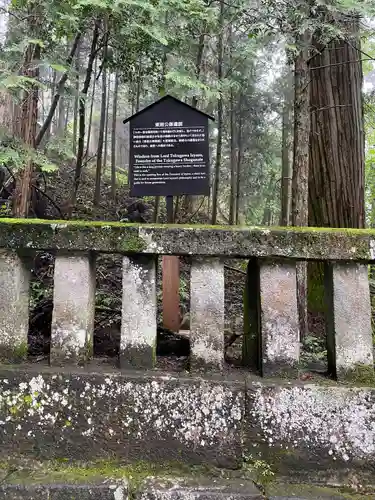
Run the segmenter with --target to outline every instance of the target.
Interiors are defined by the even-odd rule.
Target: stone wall
[[[219,377],[211,378],[178,377],[165,374],[139,374],[106,370],[89,373],[79,369],[66,371],[52,368],[21,367],[0,371],[0,445],[4,455],[29,457],[48,460],[109,460],[115,458],[128,462],[147,461],[155,463],[178,462],[233,468],[241,468],[243,457],[251,455],[254,460],[266,460],[282,472],[321,470],[325,477],[333,477],[341,470],[371,471],[375,458],[375,389],[365,388],[343,387],[334,382],[330,385],[269,380],[256,377],[243,378],[239,376],[227,382]]]
[[[356,381],[371,388],[375,382],[367,264],[374,260],[375,232],[362,230],[282,229],[158,226],[70,222],[16,221],[0,220],[0,355],[2,363],[0,374],[0,444],[5,452],[49,458],[83,459],[118,456],[128,461],[147,460],[159,462],[165,458],[196,463],[206,463],[235,468],[240,467],[244,456],[265,457],[278,464],[312,462],[328,470],[356,466],[363,470],[375,460],[374,391],[370,388],[354,388],[347,384]],[[191,259],[191,309],[190,370],[181,377],[155,372],[156,332],[155,257],[164,254],[189,255]],[[327,377],[314,384],[299,382],[299,336],[296,291],[296,261],[303,259],[316,259],[325,261],[325,284],[327,308],[329,369],[332,380]],[[99,367],[93,360],[93,328],[95,285],[95,257],[98,252],[123,254],[123,295],[120,352],[116,370]],[[29,289],[28,257],[38,250],[47,250],[55,253],[54,298],[49,366],[27,364],[27,336]],[[224,257],[249,258],[245,299],[245,325],[242,370],[228,371],[224,361]]]

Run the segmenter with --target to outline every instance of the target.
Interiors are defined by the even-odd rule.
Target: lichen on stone
[[[83,380],[78,376],[47,376],[39,375],[18,383],[17,388],[4,377],[0,382],[0,433],[14,432],[13,440],[24,436],[27,428],[27,439],[39,439],[44,435],[52,433],[57,440],[71,440],[75,434],[95,441],[104,435],[114,442],[126,436],[132,439],[144,439],[151,434],[157,439],[165,439],[169,436],[187,446],[202,448],[214,446],[217,442],[224,443],[232,438],[234,431],[239,432],[242,416],[243,394],[224,385],[201,382],[192,384],[177,384],[173,378],[162,380],[155,378],[147,381],[127,380],[109,375],[104,378]],[[98,411],[105,399],[105,411]]]
[[[375,407],[372,393],[367,390],[342,388],[320,387],[314,385],[287,387],[266,387],[261,385],[251,391],[251,403],[249,407],[251,419],[259,425],[260,437],[270,446],[279,446],[287,448],[307,449],[313,452],[323,452],[334,460],[339,459],[345,462],[355,459],[373,459],[375,455]]]

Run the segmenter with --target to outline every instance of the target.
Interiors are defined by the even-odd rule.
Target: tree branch
[[[57,90],[55,94],[48,114],[35,140],[35,147],[39,146],[45,134],[50,126],[58,104],[61,95],[64,89],[65,84],[68,78],[68,69],[61,77],[57,85]],[[70,52],[66,61],[66,65],[69,66],[71,65],[76,51],[80,40],[82,35],[82,31],[78,31],[76,35]]]
[[[63,212],[53,199],[37,186],[34,184],[30,185],[35,189],[50,201],[50,202],[56,209],[59,213],[63,220],[64,219],[65,219]]]
[[[310,71],[313,70],[321,69],[331,67],[341,66],[341,65],[358,63],[371,60],[375,60],[372,58],[364,58],[366,59],[361,59],[349,61],[347,61],[335,63],[319,66],[313,67],[310,68]]]
[[[350,41],[346,39],[345,42],[351,47],[356,50],[360,53],[364,55],[364,56],[369,59],[366,60],[370,60],[375,61],[375,58],[371,56],[358,47],[357,47],[350,42]]]

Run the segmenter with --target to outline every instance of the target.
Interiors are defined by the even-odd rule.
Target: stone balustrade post
[[[92,254],[73,254],[57,255],[55,260],[54,279],[53,310],[51,338],[50,361],[51,365],[82,364],[89,360],[93,353],[93,340],[95,305],[95,261]]]
[[[374,380],[374,371],[373,348],[371,321],[371,305],[368,276],[368,265],[353,262],[341,263],[336,262],[325,264],[326,319],[328,358],[329,371],[339,380],[349,380],[356,379],[370,382]]]
[[[206,258],[198,259],[194,258],[192,264],[191,270],[190,327],[191,356],[190,362],[192,371],[201,369],[206,370],[221,370],[224,362],[224,265],[219,258]]]
[[[29,268],[15,251],[7,250],[0,250],[0,355],[0,360],[7,362],[18,362],[23,360],[27,357],[28,339],[29,313],[29,289],[30,277]]]
[[[156,360],[157,321],[156,316],[156,274],[155,257],[144,256],[130,257],[124,256],[123,261],[123,288],[120,351],[120,368],[154,368]]]
[[[297,377],[300,351],[299,326],[296,285],[296,262],[285,260],[273,261],[266,259],[258,261],[259,271],[259,292],[253,289],[253,293],[259,293],[259,306],[261,365],[262,376],[284,376]]]

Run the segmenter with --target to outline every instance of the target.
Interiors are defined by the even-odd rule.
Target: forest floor
[[[120,333],[122,289],[121,256],[112,255],[100,255],[97,260],[97,279],[94,348],[95,356],[103,358],[115,358],[118,352]],[[42,360],[48,356],[53,302],[53,276],[54,256],[47,253],[41,253],[36,256],[33,269],[32,282],[29,343],[32,360]],[[225,262],[225,342],[233,342],[226,350],[226,357],[229,366],[240,366],[241,356],[243,324],[243,293],[246,277],[246,261],[230,259]],[[115,202],[110,199],[110,183],[103,182],[101,203],[99,207],[93,207],[94,177],[88,173],[83,173],[74,218],[93,220],[119,221],[126,217],[129,207],[135,200],[130,197],[126,186],[118,187]],[[160,328],[158,332],[158,364],[161,369],[171,369],[182,370],[186,368],[189,351],[189,344],[186,337],[174,335]],[[304,340],[302,347],[302,365],[323,372],[326,366],[326,358],[324,324],[319,316],[309,314],[310,333]],[[69,190],[72,184],[72,172],[54,174],[47,192],[59,207],[63,207],[69,197]],[[182,316],[189,311],[190,291],[190,267],[189,258],[180,258],[180,295]],[[162,325],[161,265],[159,265],[157,294],[158,302],[158,325]],[[153,204],[146,204],[146,211],[144,217],[147,223],[152,220]],[[207,214],[197,212],[194,216],[194,222],[207,223]],[[60,215],[51,204],[46,214],[52,218],[59,218]],[[164,222],[165,214],[160,213],[160,220]]]

